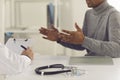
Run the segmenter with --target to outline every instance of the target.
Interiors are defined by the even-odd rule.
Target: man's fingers
[[[54,26],[55,25],[51,24],[51,29],[58,31]]]
[[[75,28],[78,29],[76,30],[81,32],[82,30],[81,29],[77,24],[76,22],[75,24]]]
[[[48,28],[49,29],[55,29],[56,31],[56,29],[52,23]]]
[[[61,31],[68,34],[72,34],[72,31],[64,30]]]
[[[44,35],[47,35],[49,31],[50,30],[42,27],[43,28],[39,29],[40,33]]]
[[[44,30],[45,31],[49,29],[47,29],[42,27],[38,30],[40,31]]]
[[[43,37],[45,39],[49,39],[47,37]]]
[[[62,38],[67,34],[61,33],[59,33],[58,37],[61,39]]]
[[[47,35],[47,31],[45,31],[41,30],[40,33],[44,35]]]
[[[71,36],[67,34],[63,33],[61,33],[60,32],[59,37],[61,40],[61,41],[66,42],[70,42],[71,38]]]

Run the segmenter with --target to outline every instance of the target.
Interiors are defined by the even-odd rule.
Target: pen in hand
[[[29,48],[24,47],[26,46],[20,45],[25,51],[23,51],[21,55],[24,55],[28,57],[32,60],[33,60],[33,53],[31,49]]]
[[[25,46],[21,45],[21,46],[24,50],[28,50],[27,49]]]

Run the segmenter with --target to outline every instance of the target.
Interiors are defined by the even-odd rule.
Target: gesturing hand
[[[77,24],[78,23],[75,23],[75,27],[77,31],[74,31],[62,30],[63,33],[60,33],[59,36],[61,40],[62,41],[67,43],[76,44],[82,44],[82,43],[84,40],[84,35],[82,31]]]
[[[53,25],[51,29],[43,28],[42,26],[39,30],[41,34],[46,35],[42,38],[47,39],[53,41],[57,41],[58,39],[58,33],[59,33],[57,29],[56,29]]]

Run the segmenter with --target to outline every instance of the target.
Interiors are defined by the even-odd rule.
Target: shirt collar
[[[103,12],[105,11],[103,10],[105,10],[109,7],[109,3],[108,5],[107,1],[105,1],[98,6],[94,8],[93,9],[93,10],[95,14],[99,14]]]

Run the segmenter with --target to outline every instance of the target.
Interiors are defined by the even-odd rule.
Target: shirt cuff
[[[21,55],[22,59],[23,57],[25,61],[28,65],[31,64],[31,59],[28,57],[24,55]]]
[[[92,43],[90,39],[91,38],[85,37],[83,42],[82,45],[82,46],[86,48],[91,47],[91,43]]]

